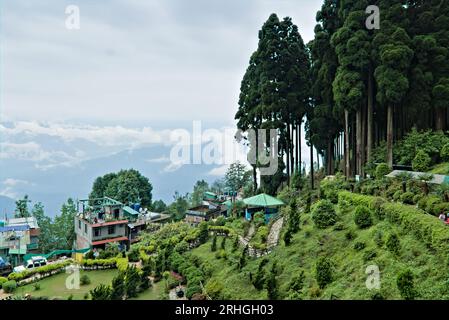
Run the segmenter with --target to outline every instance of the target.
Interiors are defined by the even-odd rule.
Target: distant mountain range
[[[191,192],[196,181],[202,179],[212,182],[219,177],[209,174],[211,170],[221,166],[213,165],[185,165],[173,171],[168,168],[170,164],[168,157],[170,151],[169,147],[164,147],[160,145],[156,146],[120,152],[84,161],[69,166],[59,165],[42,170],[36,168],[34,163],[26,160],[0,160],[1,167],[11,168],[6,172],[0,172],[0,180],[5,181],[11,177],[20,182],[14,183],[14,192],[18,198],[27,193],[33,202],[41,201],[44,205],[47,213],[50,217],[58,214],[62,205],[69,197],[81,199],[88,196],[95,178],[110,172],[114,172],[124,169],[133,168],[140,171],[144,176],[148,177],[153,186],[153,200],[161,199],[166,202],[171,202],[175,191],[182,193]],[[2,196],[2,205],[0,213],[8,212],[10,217],[15,207],[13,198]]]

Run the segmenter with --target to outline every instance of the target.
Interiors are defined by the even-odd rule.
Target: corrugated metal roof
[[[38,220],[34,217],[28,217],[24,218],[13,218],[8,220],[7,223],[8,226],[24,225],[28,225],[31,228],[35,228],[33,229],[39,228],[37,221]]]
[[[11,226],[7,225],[9,226],[0,227],[0,232],[20,231],[25,231],[29,230],[29,226],[27,225],[21,225]]]

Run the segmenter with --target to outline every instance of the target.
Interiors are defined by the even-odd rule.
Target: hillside
[[[447,280],[447,258],[444,251],[428,245],[421,239],[404,227],[405,221],[401,225],[393,222],[391,204],[387,204],[390,218],[381,219],[372,212],[373,225],[364,229],[357,227],[354,221],[354,204],[344,205],[347,201],[359,196],[344,191],[340,196],[339,203],[335,206],[337,218],[335,225],[321,230],[314,225],[311,213],[301,213],[300,229],[293,237],[289,246],[282,243],[270,254],[262,258],[249,259],[246,266],[241,270],[237,270],[232,261],[232,248],[230,244],[226,247],[227,255],[231,257],[227,261],[215,258],[215,253],[210,250],[211,240],[190,252],[205,261],[209,261],[212,267],[210,281],[217,280],[222,290],[222,297],[226,299],[267,299],[267,289],[257,290],[250,279],[250,273],[255,277],[259,265],[263,259],[267,259],[264,269],[266,278],[274,261],[278,264],[276,280],[279,300],[291,297],[302,299],[370,299],[374,298],[395,299],[402,298],[396,282],[399,273],[408,268],[413,273],[416,292],[420,299],[447,299],[449,294]],[[332,264],[332,281],[320,290],[316,278],[316,263],[322,257],[326,257]],[[366,270],[369,265],[377,265],[380,272],[380,290],[368,290],[365,283],[368,277]],[[399,235],[399,251],[396,255],[388,249],[387,240],[389,234]],[[431,219],[430,224],[443,233],[444,239],[449,239],[449,229],[434,217],[426,216]],[[295,295],[292,289],[293,285],[292,281],[302,273],[304,274],[302,287]],[[408,205],[398,204],[393,205],[414,215],[424,215],[424,213]],[[372,203],[376,197],[360,196],[368,203]]]

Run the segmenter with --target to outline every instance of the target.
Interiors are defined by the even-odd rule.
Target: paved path
[[[255,232],[255,228],[253,224],[251,224],[246,237],[243,237],[239,235],[239,240],[242,246],[246,247],[249,243],[249,242],[253,236]]]
[[[281,230],[283,225],[284,217],[280,217],[282,218],[277,219],[272,225],[269,233],[267,239],[267,248],[270,248],[275,246],[278,244]]]

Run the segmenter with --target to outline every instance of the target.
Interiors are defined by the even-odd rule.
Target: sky
[[[316,13],[321,6],[322,0],[230,0],[222,1],[200,0],[142,0],[78,1],[45,0],[33,1],[14,0],[0,2],[0,165],[0,194],[17,197],[27,190],[25,186],[39,186],[40,181],[32,181],[12,175],[17,169],[12,166],[27,163],[34,170],[40,171],[59,166],[73,170],[86,161],[148,146],[166,147],[173,129],[180,128],[191,130],[193,121],[201,120],[202,127],[223,131],[227,128],[235,128],[234,116],[236,111],[241,80],[247,67],[250,55],[257,48],[258,32],[271,13],[277,13],[279,17],[291,16],[306,43],[312,39]],[[79,7],[79,29],[68,29],[65,24],[69,16],[65,11],[68,4]],[[220,166],[209,171],[218,176],[224,172],[226,166]],[[148,163],[164,160],[165,154],[158,158],[148,159]],[[304,148],[305,161],[308,153]]]

